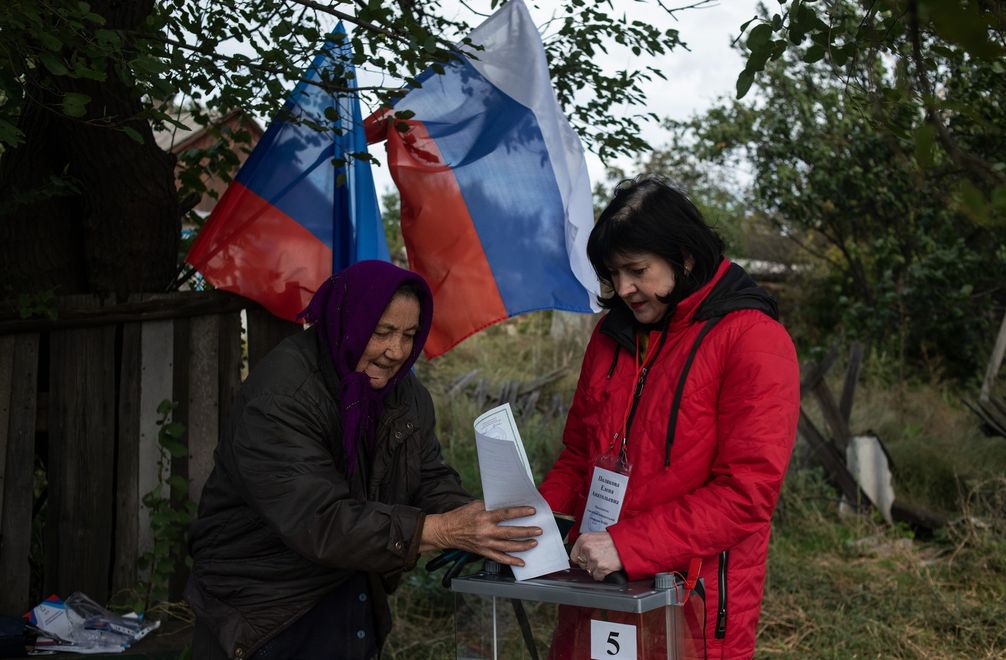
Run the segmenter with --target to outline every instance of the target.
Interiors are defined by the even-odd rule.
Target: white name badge
[[[636,626],[596,620],[591,620],[591,660],[637,660]]]
[[[610,525],[618,521],[626,491],[629,477],[624,475],[595,465],[589,488],[589,493],[580,528],[579,533],[603,531]]]

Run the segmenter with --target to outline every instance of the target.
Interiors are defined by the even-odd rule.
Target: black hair
[[[410,297],[421,303],[423,299],[423,293],[422,289],[418,283],[412,280],[405,280],[395,291],[392,297],[403,295],[407,297]]]
[[[675,286],[668,296],[659,298],[664,303],[675,303],[698,289],[712,278],[723,256],[725,246],[721,237],[707,225],[701,213],[685,193],[655,175],[644,174],[619,183],[614,190],[612,199],[600,215],[588,238],[587,255],[599,279],[609,288],[614,288],[606,262],[618,253],[647,252],[660,256],[670,264],[675,276]],[[603,308],[627,307],[615,292],[608,296],[600,295],[598,301]],[[686,273],[684,265],[690,256],[694,262]]]

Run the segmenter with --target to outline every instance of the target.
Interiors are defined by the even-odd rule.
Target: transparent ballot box
[[[552,657],[573,660],[588,659],[633,660],[680,659],[685,657],[685,615],[702,617],[701,611],[690,612],[698,598],[686,599],[683,582],[676,575],[662,574],[654,579],[622,584],[597,583],[583,570],[571,569],[539,578],[517,582],[511,577],[484,572],[452,580],[451,589],[455,595],[455,639],[457,660],[548,658],[551,649]]]

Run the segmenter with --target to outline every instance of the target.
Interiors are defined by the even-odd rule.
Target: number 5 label
[[[595,620],[591,620],[591,660],[637,660],[636,626]]]

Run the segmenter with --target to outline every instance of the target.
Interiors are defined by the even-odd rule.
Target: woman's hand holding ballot
[[[524,566],[523,560],[508,554],[528,550],[537,545],[537,541],[532,538],[542,535],[542,528],[502,525],[501,522],[533,516],[536,510],[532,507],[514,507],[489,511],[485,510],[484,502],[477,500],[446,513],[427,515],[424,523],[419,551],[424,552],[436,549],[455,548],[474,552],[502,564]]]
[[[602,581],[610,574],[623,569],[623,565],[615,545],[609,533],[605,531],[599,532],[587,532],[578,537],[570,552],[572,562],[585,570],[597,581]]]

